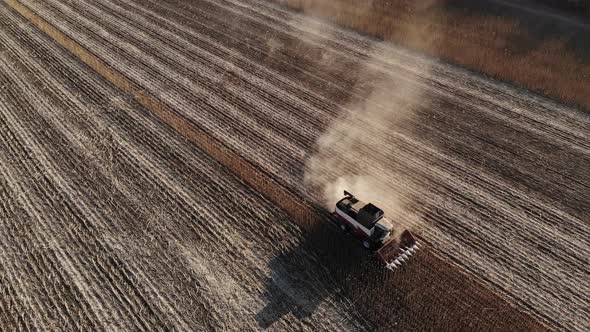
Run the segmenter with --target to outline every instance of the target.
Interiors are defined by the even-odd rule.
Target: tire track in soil
[[[96,61],[91,62],[96,65]],[[77,48],[78,46],[74,45]],[[141,98],[142,96],[140,95]],[[55,33],[55,31],[53,31]],[[43,24],[42,24],[43,25]],[[145,98],[145,97],[144,97]],[[144,99],[145,100],[145,99]]]

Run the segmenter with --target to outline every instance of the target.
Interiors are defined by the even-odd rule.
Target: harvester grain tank
[[[335,211],[333,215],[336,222],[343,231],[352,233],[357,237],[361,239],[364,247],[371,250],[374,250],[377,257],[388,269],[393,270],[399,267],[404,263],[408,261],[418,248],[418,244],[414,236],[407,230],[399,231],[393,227],[392,222],[385,218],[383,210],[379,208],[371,203],[364,203],[348,192],[344,190],[344,197],[336,203]]]

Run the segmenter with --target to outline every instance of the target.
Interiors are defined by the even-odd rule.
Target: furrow
[[[92,303],[93,310],[95,310],[97,315],[106,310],[103,306],[107,303],[97,299],[97,295],[93,290],[97,290],[103,288],[92,281],[96,275],[90,275],[85,273],[81,274],[74,266],[84,266],[89,264],[80,261],[80,258],[65,251],[56,244],[55,249],[59,260],[69,277],[84,296],[89,303]],[[40,229],[36,232],[44,237],[49,235],[50,237],[43,240],[42,243],[48,243],[49,245],[61,242],[54,239],[61,237],[52,230],[57,228],[59,224],[54,223],[52,226],[45,225],[43,215],[50,212],[44,206],[48,204],[47,202],[44,203],[41,197],[31,196],[20,196],[20,198],[27,209],[33,213],[32,217],[38,221]],[[50,204],[54,204],[55,194],[47,193],[43,193],[46,189],[39,187],[41,185],[29,183],[29,188],[35,188],[35,191],[49,199]],[[108,315],[120,322],[124,321],[119,317],[113,316],[118,310],[110,308]],[[17,192],[32,192],[24,187],[27,184],[23,184],[17,188]],[[29,138],[26,142],[28,147],[34,147]],[[38,169],[34,173],[42,176],[43,172]],[[15,122],[9,123],[12,129],[15,127]],[[75,230],[71,227],[63,226],[70,231]],[[16,143],[18,138],[13,136],[12,141]],[[55,219],[67,217],[63,214]],[[73,237],[72,240],[76,241],[79,237]],[[5,117],[8,113],[5,109],[4,113]],[[25,178],[23,174],[21,178]],[[44,181],[48,181],[46,177]],[[110,325],[113,327],[117,325]]]

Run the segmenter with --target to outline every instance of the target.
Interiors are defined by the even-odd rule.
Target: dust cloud
[[[408,211],[409,194],[408,189],[413,185],[397,172],[403,163],[404,153],[397,152],[392,137],[398,132],[403,132],[403,136],[412,138],[412,123],[416,110],[428,102],[428,96],[423,89],[415,83],[416,78],[398,66],[395,54],[395,46],[375,40],[366,51],[367,55],[359,65],[354,90],[355,95],[348,104],[343,105],[339,116],[324,132],[316,143],[317,151],[307,160],[304,179],[307,186],[320,195],[326,208],[333,209],[335,202],[343,196],[343,190],[347,190],[363,200],[373,202],[385,210],[386,214],[393,217],[403,216],[409,225],[417,226],[418,217]],[[428,25],[416,21],[415,27],[404,32],[417,43],[429,43]],[[377,157],[380,151],[387,151],[396,157],[384,160]],[[430,68],[420,68],[421,75],[430,75]],[[384,65],[390,73],[383,75]],[[324,38],[332,38],[324,32]],[[316,35],[314,42],[318,42]]]

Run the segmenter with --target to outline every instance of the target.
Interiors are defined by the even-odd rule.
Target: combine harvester
[[[335,222],[343,231],[352,233],[361,239],[364,247],[375,251],[377,258],[384,264],[386,268],[393,271],[409,260],[410,256],[414,254],[418,248],[418,243],[412,234],[407,229],[401,232],[394,230],[391,222],[384,217],[384,213],[381,209],[370,203],[365,203],[359,200],[347,191],[344,192],[345,197],[338,201],[333,215]],[[400,234],[395,237],[394,234]]]

